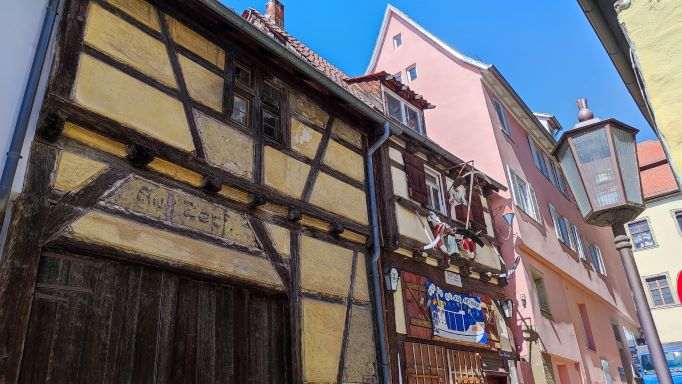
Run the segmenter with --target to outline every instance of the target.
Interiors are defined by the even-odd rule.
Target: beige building
[[[682,341],[682,333],[679,329],[680,321],[682,317],[682,299],[680,295],[682,260],[680,249],[682,249],[682,195],[673,175],[660,143],[656,141],[647,141],[638,144],[638,156],[643,190],[647,208],[637,219],[628,224],[628,230],[633,242],[634,255],[661,340],[663,344]]]
[[[616,67],[638,106],[661,140],[671,162],[679,183],[682,170],[682,86],[682,45],[682,0],[577,0]]]

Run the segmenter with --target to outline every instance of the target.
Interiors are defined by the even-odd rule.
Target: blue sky
[[[638,141],[655,139],[655,135],[635,104],[601,44],[575,0],[466,1],[462,0],[392,0],[393,4],[451,46],[467,55],[495,65],[533,111],[554,113],[565,128],[569,128],[576,122],[577,110],[574,99],[587,96],[589,105],[599,118],[613,117],[640,129]],[[368,64],[381,23],[387,2],[382,0],[282,0],[285,6],[285,29],[329,61],[351,76],[362,74]],[[265,0],[220,0],[240,13],[249,6],[264,12]]]

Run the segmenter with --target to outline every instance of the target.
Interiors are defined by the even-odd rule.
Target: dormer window
[[[384,96],[386,112],[392,118],[402,123],[417,132],[423,135],[423,123],[421,111],[403,99],[387,89],[384,89]]]

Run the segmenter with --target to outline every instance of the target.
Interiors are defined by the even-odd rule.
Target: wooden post
[[[15,201],[4,254],[0,264],[0,382],[15,383],[18,378],[26,330],[31,307],[33,289],[40,257],[40,249],[39,242],[49,209],[48,197],[57,156],[57,149],[48,145],[36,142],[33,146],[29,160],[25,186],[25,192]]]

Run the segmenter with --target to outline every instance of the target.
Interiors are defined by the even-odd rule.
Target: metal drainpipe
[[[372,252],[371,267],[373,290],[373,298],[378,332],[382,378],[382,383],[386,384],[390,384],[387,353],[387,344],[382,306],[380,279],[378,261],[381,251],[375,185],[372,155],[387,140],[391,133],[390,124],[385,122],[383,128],[384,130],[382,135],[372,146],[367,152],[366,161],[368,180],[368,188],[370,207],[370,212],[372,243],[373,248]]]
[[[57,13],[59,0],[49,0],[39,38],[35,54],[33,60],[13,134],[12,139],[0,181],[0,230],[1,230],[7,213],[11,191],[18,164],[21,157],[21,153],[36,95],[53,28]]]

